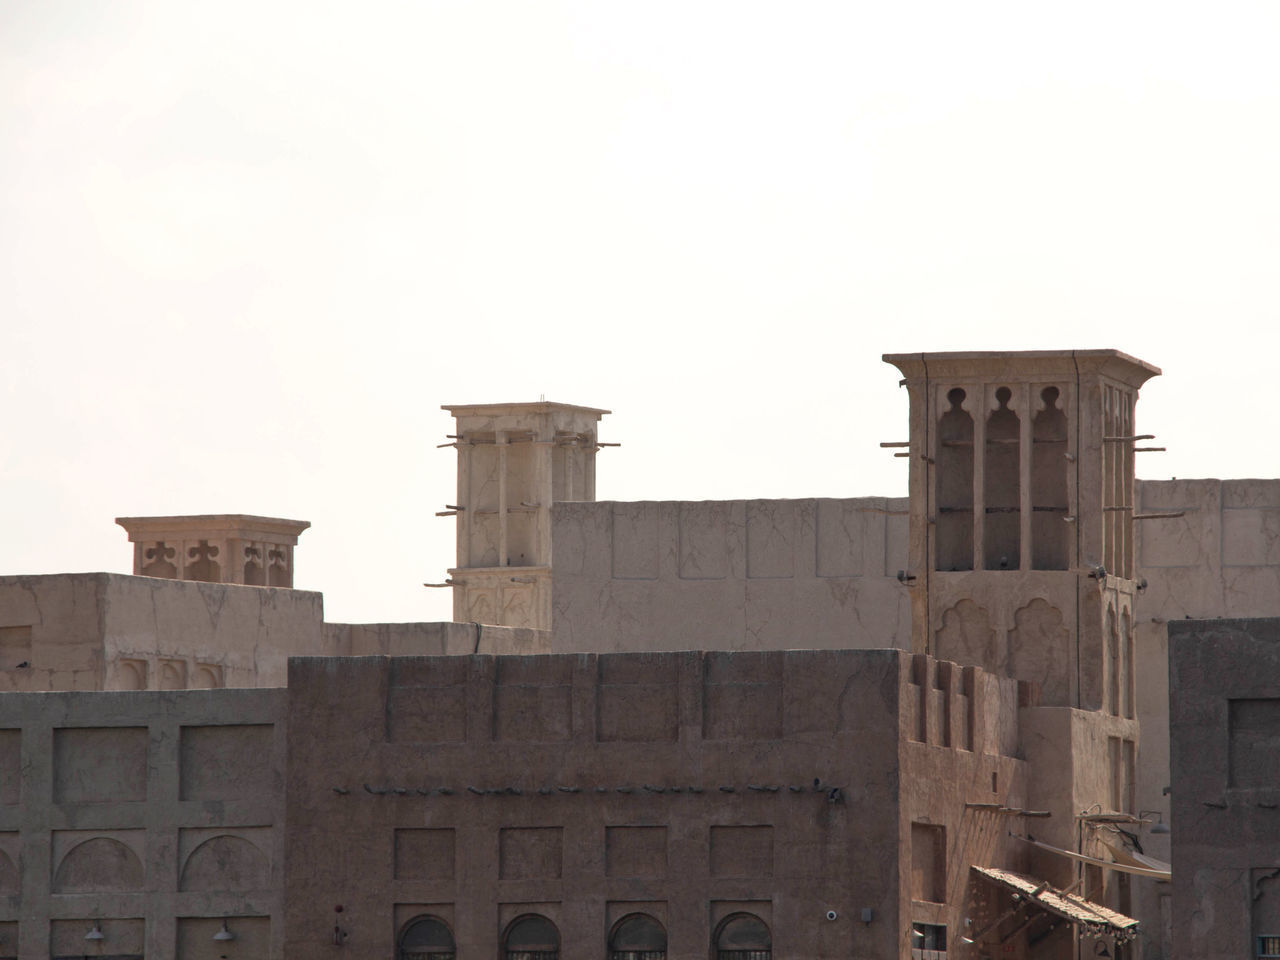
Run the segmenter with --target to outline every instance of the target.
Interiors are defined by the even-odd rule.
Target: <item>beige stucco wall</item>
[[[441,622],[352,624],[325,623],[324,628],[326,655],[343,657],[354,656],[421,656],[486,654],[509,655],[551,653],[551,637],[548,631],[473,623]]]
[[[558,652],[704,649],[859,648],[906,646],[910,635],[910,600],[895,574],[906,566],[906,500],[886,498],[788,500],[558,503],[553,510],[553,647]]]
[[[82,954],[94,919],[101,918],[102,953],[211,960],[221,952],[211,938],[224,918],[253,956],[281,958],[283,886],[284,692],[277,690],[223,690],[217,691],[87,693],[18,693],[0,698],[0,926],[7,940],[0,951],[26,957]],[[21,875],[4,868],[21,863]]]
[[[1160,811],[1175,833],[1150,837],[1148,852],[1167,861],[1171,856],[1170,842],[1180,827],[1171,821],[1171,797],[1163,792],[1171,784],[1169,742],[1169,649],[1166,622],[1184,619],[1280,616],[1280,480],[1275,479],[1139,481],[1136,499],[1141,512],[1186,512],[1182,518],[1137,523],[1137,573],[1149,582],[1136,601],[1137,708],[1143,731],[1138,774],[1138,807]],[[1160,919],[1161,935],[1151,929],[1147,960],[1160,960],[1169,942],[1167,925],[1172,918],[1168,885],[1141,884],[1135,887],[1142,897],[1144,915]]]
[[[0,577],[0,690],[181,689],[191,687],[283,686],[288,656],[324,653],[322,596],[315,592],[170,580],[103,573]]]

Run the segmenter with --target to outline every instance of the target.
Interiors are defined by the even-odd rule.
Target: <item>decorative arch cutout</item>
[[[771,960],[771,935],[768,925],[757,916],[747,913],[735,913],[724,919],[717,928],[714,937],[714,951],[716,960]]]
[[[1044,599],[1037,597],[1015,612],[1014,627],[1008,634],[1009,671],[1016,679],[1038,683],[1041,688],[1041,702],[1047,705],[1067,705],[1070,695],[1069,633],[1061,611]]]
[[[96,837],[84,841],[75,846],[64,856],[55,874],[53,889],[54,893],[81,893],[142,890],[144,886],[144,873],[142,863],[134,852],[122,842],[108,837]]]
[[[667,934],[661,923],[651,916],[641,913],[634,913],[624,917],[614,927],[609,940],[610,960],[666,960]]]
[[[454,937],[447,924],[438,917],[430,915],[421,915],[411,920],[401,933],[398,943],[398,960],[454,960],[456,949]]]
[[[519,917],[508,926],[503,938],[504,954],[505,960],[559,960],[559,934],[555,924],[545,917],[537,914],[527,914]]]
[[[936,570],[945,571],[971,570],[973,566],[973,543],[974,527],[973,504],[974,452],[973,447],[974,429],[973,418],[963,407],[967,392],[957,387],[948,392],[947,401],[950,406],[939,418],[936,481],[937,521],[935,527],[936,544],[935,557]]]
[[[930,652],[936,659],[951,660],[966,665],[978,665],[989,671],[1003,672],[1007,665],[1005,656],[997,650],[996,637],[987,609],[966,598],[946,610],[943,615],[942,624],[935,637],[934,650]]]
[[[1013,394],[1008,386],[1000,386],[994,394],[998,407],[987,416],[984,458],[984,518],[983,565],[986,570],[1018,570],[1020,565],[1021,511],[1020,449],[1020,418],[1013,405]]]
[[[180,891],[247,891],[264,890],[271,886],[269,861],[259,848],[245,839],[230,835],[219,835],[203,842],[189,855],[183,868],[179,887]]]

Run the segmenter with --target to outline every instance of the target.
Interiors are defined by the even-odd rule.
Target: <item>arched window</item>
[[[402,932],[399,941],[398,960],[454,960],[456,947],[453,936],[447,925],[435,916],[420,916],[412,920]]]
[[[638,913],[625,916],[614,928],[609,941],[609,960],[665,960],[667,941],[665,929],[656,919],[645,914]]]
[[[517,918],[508,928],[504,937],[505,960],[559,960],[559,936],[557,928],[550,920],[539,915],[529,914]]]
[[[750,914],[740,913],[731,915],[723,921],[717,929],[715,936],[715,960],[771,960],[771,936],[768,926],[759,918]]]

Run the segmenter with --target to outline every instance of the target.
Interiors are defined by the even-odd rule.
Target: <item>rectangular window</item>
[[[1265,934],[1257,937],[1257,958],[1273,958],[1280,957],[1280,934]]]
[[[946,955],[946,929],[945,925],[921,923],[913,923],[912,940],[912,960],[939,960]]]

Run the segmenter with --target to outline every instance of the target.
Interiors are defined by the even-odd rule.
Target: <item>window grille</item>
[[[548,918],[535,914],[529,914],[516,919],[508,928],[504,938],[504,960],[559,960],[559,934],[554,924]]]
[[[1280,958],[1280,934],[1267,934],[1261,935],[1257,938],[1257,958]]]
[[[716,931],[715,940],[715,952],[716,960],[771,960],[771,934],[767,925],[758,917],[751,914],[739,913],[727,918]]]
[[[615,925],[609,937],[609,960],[666,960],[667,937],[665,929],[657,919],[644,913],[634,913],[625,917]]]
[[[416,918],[408,924],[400,936],[398,960],[455,960],[455,945],[452,933],[444,922],[436,917],[425,915]]]

